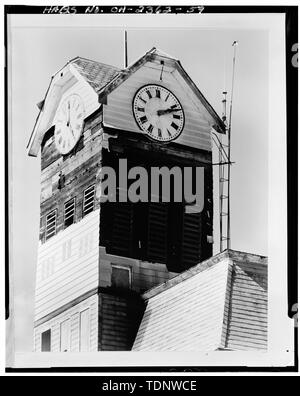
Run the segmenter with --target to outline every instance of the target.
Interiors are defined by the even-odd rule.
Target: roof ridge
[[[165,57],[178,61],[178,58],[171,55],[158,48],[154,47],[152,47],[154,48],[150,51],[155,50],[152,52],[159,56]]]
[[[187,280],[197,274],[206,270],[219,263],[223,258],[229,258],[227,249],[224,251],[219,253],[191,267],[184,271],[179,273],[172,278],[167,280],[166,281],[155,286],[147,290],[143,294],[145,297],[148,293],[156,295],[165,290],[175,286],[183,281]],[[146,297],[147,300],[150,297]]]
[[[234,255],[239,254],[245,256],[245,255],[254,256],[260,259],[267,259],[268,256],[263,255],[261,254],[253,253],[248,251],[244,251],[233,249],[227,249],[227,250],[229,253],[229,255]]]
[[[78,59],[80,59],[95,63],[96,63],[100,65],[105,66],[116,69],[116,70],[121,71],[122,69],[116,66],[110,64],[104,63],[99,61],[84,57],[80,56],[76,56],[76,57],[68,61],[67,64],[72,63],[73,63]]]
[[[259,259],[261,265],[268,265],[263,261],[267,261],[267,256],[263,256],[255,254],[249,253],[244,252],[231,249],[227,249],[221,252],[220,252],[184,271],[179,273],[172,278],[149,289],[144,292],[143,296],[147,299],[168,289],[175,286],[180,283],[191,278],[201,272],[203,272],[209,269],[224,259],[228,259],[235,260],[239,259],[243,260],[250,257]],[[147,294],[151,294],[148,297]]]

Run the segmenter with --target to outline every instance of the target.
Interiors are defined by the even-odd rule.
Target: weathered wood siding
[[[120,351],[131,350],[134,340],[144,309],[144,305],[142,300],[139,295],[127,293],[121,294],[113,294],[101,293],[99,296],[99,340],[98,349],[101,351]]]
[[[245,263],[238,262],[233,264],[230,282],[228,290],[228,297],[225,308],[225,316],[227,324],[227,329],[224,347],[237,350],[267,350],[268,332],[268,305],[267,282],[267,266],[263,264]]]
[[[51,352],[60,352],[61,323],[67,320],[70,320],[70,352],[80,352],[80,313],[88,309],[89,311],[89,339],[90,337],[89,348],[90,351],[97,351],[98,345],[98,295],[95,294],[78,304],[38,326],[34,330],[34,352],[41,352],[41,333],[50,329],[51,331]]]
[[[161,69],[154,68],[152,64],[148,62],[138,70],[117,88],[108,95],[108,103],[104,107],[104,123],[119,129],[133,132],[142,133],[135,121],[132,110],[132,104],[134,96],[138,89],[145,85],[152,84],[158,84],[172,91],[179,100],[184,109],[185,115],[185,124],[183,132],[174,142],[184,145],[211,151],[211,129],[209,123],[204,114],[204,110],[201,112],[196,106],[192,99],[192,94],[188,86],[180,81],[180,79],[175,77],[177,73],[173,70],[164,70],[162,82],[160,78]]]
[[[133,346],[133,350],[152,351],[206,351],[218,349],[220,343],[222,330],[224,310],[224,303],[227,283],[228,259],[195,275],[156,295],[148,300],[146,309]]]
[[[100,194],[100,186],[99,182],[101,166],[101,144],[103,136],[102,123],[102,111],[95,113],[85,121],[84,130],[83,134],[78,144],[72,152],[65,156],[61,156],[56,149],[53,134],[53,132],[46,135],[41,158],[42,167],[41,180],[41,216],[40,239],[44,241],[46,217],[48,213],[54,209],[57,209],[57,232],[64,230],[63,219],[64,203],[75,196],[76,200],[76,210],[75,221],[79,222],[82,217],[82,207],[84,190],[90,186],[95,184],[96,188],[95,201],[95,208],[99,208]],[[65,179],[63,188],[59,189],[59,174],[61,171]]]
[[[36,279],[35,312],[35,321],[52,312],[61,306],[98,286],[99,239],[99,208],[83,218],[79,223],[71,225],[61,233],[53,237],[45,243],[39,245]]]

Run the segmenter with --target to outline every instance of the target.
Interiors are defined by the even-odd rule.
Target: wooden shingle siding
[[[143,66],[112,92],[108,95],[108,104],[104,106],[104,123],[112,126],[118,129],[125,130],[133,132],[142,133],[134,119],[132,111],[132,102],[135,94],[140,87],[149,84],[159,84],[171,90],[179,100],[183,106],[186,114],[185,119],[185,124],[183,133],[174,141],[180,144],[211,151],[211,145],[210,126],[203,113],[200,112],[190,98],[191,94],[188,90],[187,87],[173,76],[177,73],[164,72],[162,81],[159,80],[160,74],[160,70],[151,67],[151,63]]]
[[[232,287],[230,293],[230,303],[227,314],[229,323],[228,324],[227,334],[225,342],[225,346],[229,348],[238,349],[256,350],[258,349],[267,350],[267,344],[268,308],[267,285],[267,269],[266,265],[256,265],[246,262],[244,263],[234,263],[232,274]]]
[[[69,309],[38,326],[34,330],[34,349],[37,353],[41,351],[41,333],[51,328],[51,352],[60,352],[60,327],[62,322],[69,319],[70,321],[70,352],[80,352],[80,346],[79,342],[80,334],[80,327],[79,316],[82,311],[89,309],[90,339],[89,346],[91,351],[97,351],[98,345],[98,295],[95,294]]]
[[[98,230],[99,218],[99,209],[88,215],[77,224],[73,224],[66,229],[63,234],[56,235],[44,244],[40,244],[38,254],[38,260],[36,277],[35,320],[43,317],[63,305],[90,290],[98,286],[99,270],[98,271],[99,253],[99,234]]]
[[[224,303],[227,280],[228,262],[220,262],[213,267],[206,270],[149,299],[147,306],[132,350],[155,351],[175,350],[177,351],[210,350],[216,349],[220,343],[223,321]]]

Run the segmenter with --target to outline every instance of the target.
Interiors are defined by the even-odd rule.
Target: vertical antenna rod
[[[228,198],[227,205],[228,203],[227,211],[228,215],[227,226],[227,249],[230,249],[231,245],[230,240],[230,181],[231,159],[231,133],[232,111],[233,95],[234,85],[235,69],[236,55],[236,49],[238,42],[234,41],[232,45],[234,48],[233,60],[232,79],[231,94],[230,107],[229,114],[228,135],[228,163],[229,161],[228,168]]]
[[[127,48],[127,32],[125,29],[124,40],[124,67],[127,68],[128,64]]]
[[[227,162],[229,158],[224,158],[224,153],[227,157],[228,151],[228,145],[224,144],[222,140],[222,136],[220,136],[219,161],[219,200],[220,220],[219,218],[220,226],[220,252],[224,251],[223,250],[223,243],[226,239],[227,242],[227,233],[224,237],[224,218],[227,214],[227,212],[224,212],[224,201],[228,198],[227,191],[224,185],[228,180],[226,173],[226,169],[228,169],[228,164],[223,164],[223,162]],[[224,87],[222,105],[222,120],[226,128],[227,122],[226,106],[227,98],[226,99],[227,92],[225,86],[225,75],[224,78]],[[226,226],[226,233],[227,231],[227,224]]]
[[[227,120],[227,105],[226,107],[227,101],[227,91],[223,91],[223,95],[222,106],[223,104],[222,111],[222,120],[226,126]]]

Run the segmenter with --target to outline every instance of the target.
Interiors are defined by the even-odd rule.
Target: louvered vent
[[[55,209],[54,211],[50,212],[46,217],[46,226],[45,239],[47,240],[49,239],[56,234],[56,217],[57,213]]]
[[[83,217],[94,210],[95,196],[95,185],[91,186],[84,191],[83,206]]]
[[[64,204],[64,226],[67,227],[74,223],[75,221],[75,198],[73,198]]]

